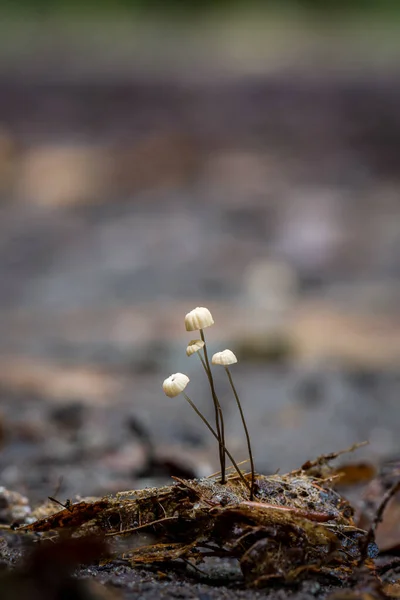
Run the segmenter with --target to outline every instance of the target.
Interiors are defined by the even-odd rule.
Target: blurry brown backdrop
[[[400,138],[399,15],[394,2],[326,3],[323,11],[317,2],[204,3],[182,12],[178,3],[148,6],[146,2],[74,6],[63,2],[35,4],[2,5],[0,45],[0,370],[1,418],[0,484],[42,499],[53,493],[62,479],[61,496],[102,493],[166,480],[170,473],[207,474],[217,469],[216,445],[181,398],[165,399],[161,389],[162,380],[175,370],[189,373],[191,396],[211,419],[212,407],[198,360],[185,358],[184,314],[199,304],[211,308],[216,324],[207,331],[212,350],[232,347],[240,360],[233,373],[247,413],[259,471],[293,468],[321,452],[336,450],[366,439],[371,442],[358,456],[378,460],[399,454],[400,332]],[[225,378],[216,372],[229,431],[228,442],[238,461],[247,457],[239,418]]]

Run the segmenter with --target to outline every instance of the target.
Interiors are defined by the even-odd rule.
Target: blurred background
[[[232,372],[248,418],[258,471],[267,473],[299,467],[306,459],[369,439],[370,444],[356,455],[371,462],[399,456],[400,334],[400,3],[387,0],[173,1],[1,0],[0,29],[0,485],[24,492],[37,502],[57,492],[60,498],[109,492],[168,481],[169,475],[202,476],[218,470],[216,445],[182,398],[165,399],[160,384],[172,372],[183,371],[192,378],[187,392],[210,419],[214,412],[198,358],[184,356],[191,335],[184,330],[184,315],[195,306],[208,306],[216,323],[206,331],[211,353],[229,346],[240,359]],[[229,447],[238,461],[246,458],[245,439],[223,370],[215,374],[226,417]]]

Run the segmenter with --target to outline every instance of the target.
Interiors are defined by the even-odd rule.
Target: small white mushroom
[[[176,373],[171,375],[171,376],[164,380],[162,387],[164,392],[167,396],[171,398],[175,397],[179,395],[184,391],[190,380],[188,376],[182,373]]]
[[[187,331],[194,331],[203,329],[210,326],[214,324],[214,321],[210,312],[207,308],[203,307],[197,307],[188,313],[185,317],[185,326]]]
[[[217,365],[228,366],[232,364],[234,364],[238,362],[236,357],[234,353],[230,350],[228,349],[223,350],[225,351],[218,352],[213,355],[212,360],[212,364]]]

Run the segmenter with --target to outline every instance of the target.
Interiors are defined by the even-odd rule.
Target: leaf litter
[[[253,587],[262,587],[273,581],[294,582],[312,576],[335,582],[346,582],[361,564],[365,564],[373,573],[377,548],[372,535],[370,540],[367,531],[357,527],[353,518],[354,511],[351,505],[330,487],[326,477],[329,460],[338,454],[333,454],[308,463],[304,468],[285,475],[256,475],[254,500],[250,502],[248,489],[236,474],[229,474],[225,484],[220,483],[217,476],[196,480],[176,479],[172,485],[135,491],[127,491],[97,499],[83,499],[73,503],[69,501],[61,510],[53,498],[40,506],[27,517],[30,522],[13,527],[15,533],[40,534],[42,540],[81,539],[95,538],[106,540],[112,557],[119,556],[132,565],[146,564],[153,565],[184,559],[197,566],[208,556],[226,557],[238,559],[246,585]],[[121,551],[121,539],[125,542]]]

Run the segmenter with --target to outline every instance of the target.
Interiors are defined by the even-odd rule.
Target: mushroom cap
[[[188,376],[182,373],[176,373],[165,379],[162,386],[165,394],[169,397],[172,398],[177,396],[183,392],[190,380]]]
[[[191,340],[188,345],[186,351],[187,356],[189,357],[203,348],[205,344],[202,340],[197,339],[195,340]]]
[[[212,360],[212,364],[217,365],[221,365],[226,366],[237,363],[238,362],[236,357],[234,353],[230,350],[228,349],[223,350],[225,351],[218,352],[213,355]]]
[[[185,315],[185,326],[187,331],[194,331],[206,328],[214,324],[214,321],[210,311],[205,307],[197,307]]]

